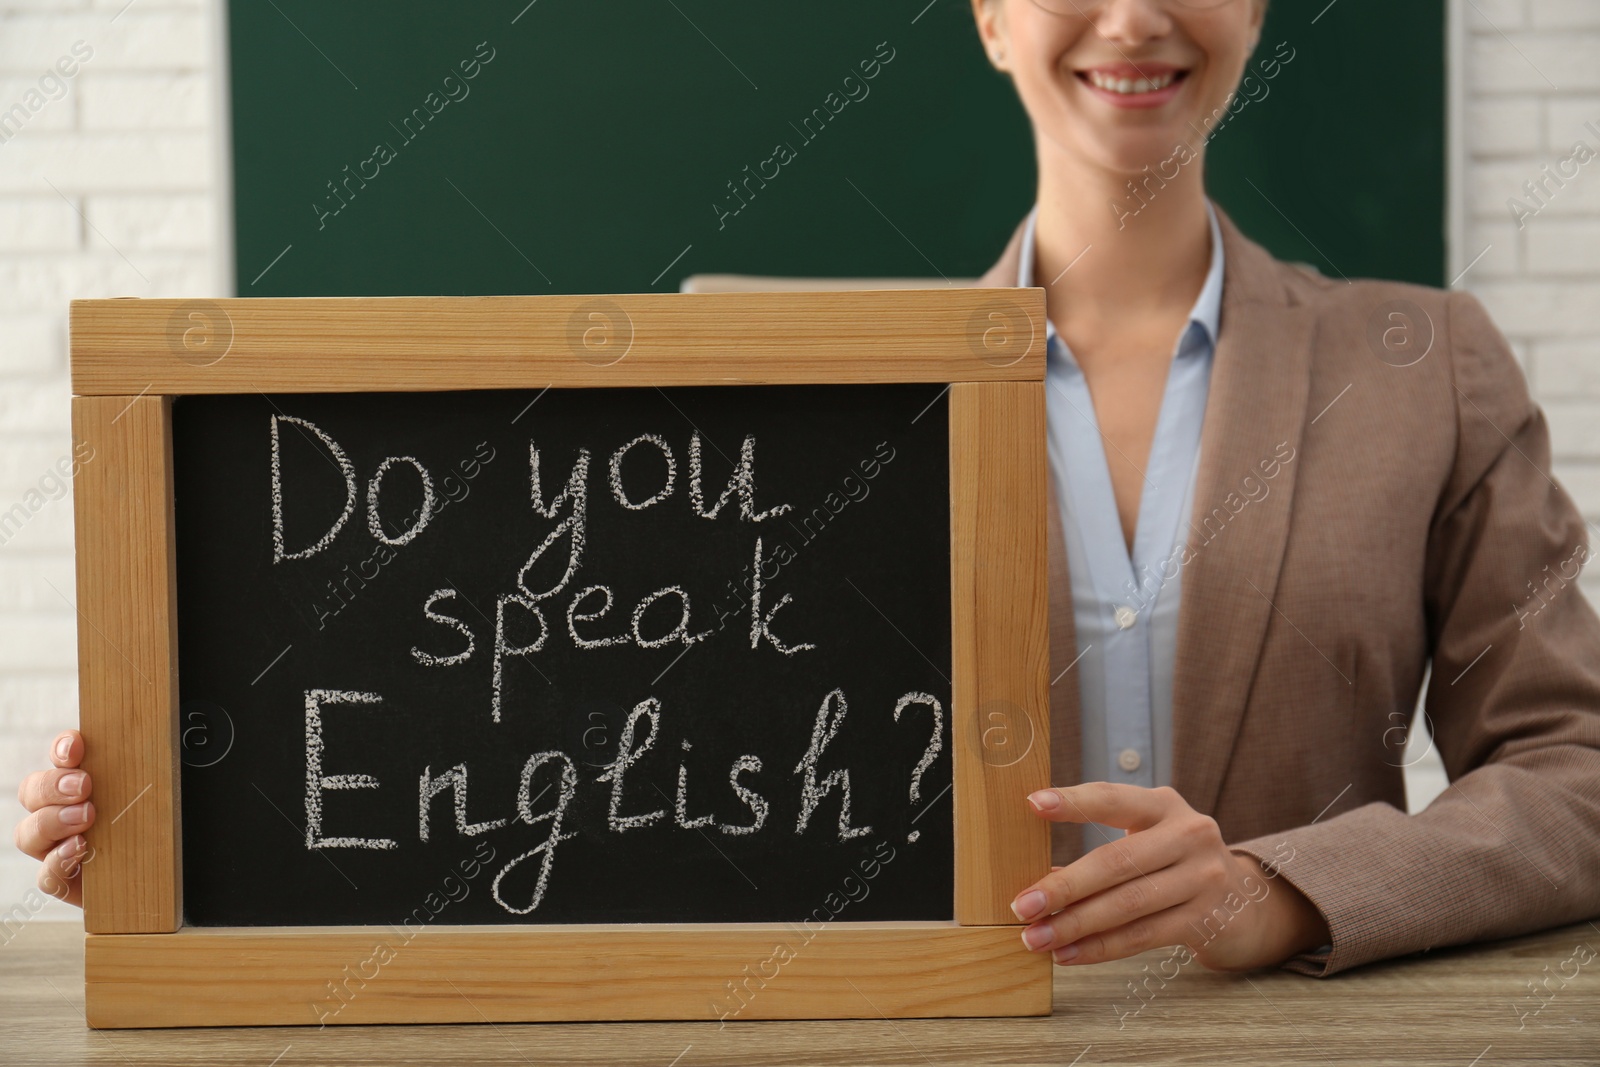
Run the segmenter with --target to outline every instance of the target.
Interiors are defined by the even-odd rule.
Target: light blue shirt
[[[1082,781],[1109,781],[1148,787],[1170,784],[1172,769],[1172,683],[1181,582],[1181,556],[1188,532],[1213,352],[1219,326],[1224,267],[1222,240],[1216,212],[1207,200],[1212,249],[1209,271],[1174,351],[1146,468],[1131,558],[1126,546],[1110,479],[1107,451],[1084,375],[1067,346],[1047,319],[1046,398],[1050,464],[1061,515],[1071,583],[1078,658],[1067,670],[1077,672],[1081,702]],[[1022,239],[1018,287],[1032,286],[1036,205],[1027,218]],[[1119,831],[1086,829],[1083,847],[1092,848]],[[1094,269],[1091,257],[1079,269]]]

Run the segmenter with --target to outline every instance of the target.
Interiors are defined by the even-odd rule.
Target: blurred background
[[[966,0],[821,0],[785,6],[718,0],[507,0],[442,3],[287,0],[0,0],[0,794],[44,762],[48,739],[77,719],[69,411],[66,312],[72,298],[625,292],[676,291],[697,274],[925,278],[930,285],[975,278],[991,264],[1032,202],[1034,173],[1027,120],[1007,81],[984,61]],[[1211,134],[1207,186],[1243,230],[1278,255],[1336,277],[1381,276],[1474,291],[1509,338],[1550,421],[1558,476],[1592,522],[1600,503],[1600,161],[1600,0],[1276,0],[1239,100]],[[8,847],[0,852],[0,942],[10,940],[36,865]],[[1421,807],[1446,784],[1423,731],[1415,730],[1406,754],[1410,806]],[[775,178],[751,178],[780,142],[791,147]],[[864,60],[878,64],[872,79],[844,84]],[[76,916],[53,900],[37,917]]]

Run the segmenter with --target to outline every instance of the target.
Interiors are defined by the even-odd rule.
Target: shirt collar
[[[1210,264],[1207,276],[1189,315],[1189,321],[1198,324],[1204,329],[1212,347],[1216,344],[1219,326],[1224,270],[1224,258],[1222,237],[1216,213],[1210,199],[1206,197],[1206,202],[1212,247]],[[1035,226],[1038,207],[1037,202],[1026,217],[1020,250],[1017,287],[1030,287],[1035,284],[1032,280],[1034,257]],[[1055,335],[1055,328],[1047,319],[1047,340]]]

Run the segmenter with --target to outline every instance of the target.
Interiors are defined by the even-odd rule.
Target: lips
[[[1189,70],[1172,65],[1151,62],[1137,65],[1125,63],[1075,70],[1074,75],[1100,97],[1115,105],[1125,107],[1157,107],[1178,94]]]

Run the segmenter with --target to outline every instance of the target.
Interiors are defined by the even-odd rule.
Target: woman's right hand
[[[53,742],[50,755],[52,768],[28,774],[19,787],[19,800],[30,813],[16,825],[14,837],[17,847],[32,858],[43,861],[38,878],[40,890],[81,908],[81,869],[87,846],[84,832],[95,822],[94,804],[90,803],[91,782],[87,772],[77,769],[86,748],[79,731],[69,729]]]

